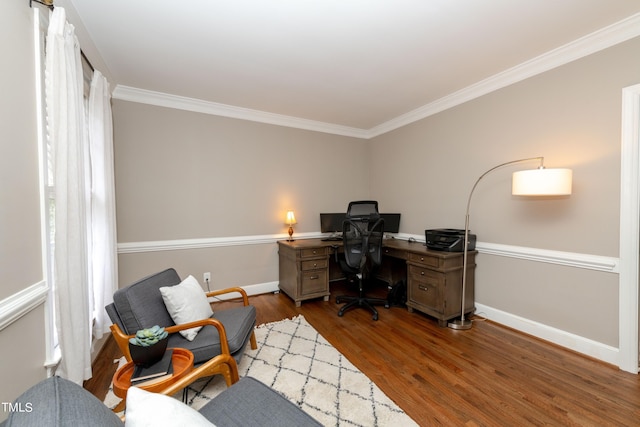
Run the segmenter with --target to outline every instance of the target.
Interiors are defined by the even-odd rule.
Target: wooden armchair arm
[[[190,385],[199,378],[208,377],[217,374],[221,374],[224,376],[228,386],[230,386],[239,380],[239,376],[236,361],[232,356],[225,354],[221,354],[195,368],[165,389],[160,392],[170,396]]]
[[[248,296],[245,290],[240,287],[231,287],[226,289],[211,291],[206,293],[207,298],[216,296],[235,292],[240,293],[243,301],[243,306],[249,306],[249,301]],[[255,335],[255,331],[252,331],[250,338],[251,348],[255,350],[257,347],[257,343]]]
[[[232,288],[220,289],[222,290],[217,290],[206,292],[206,296],[209,297],[214,297],[220,295],[237,292],[241,294],[243,301],[244,306],[248,306],[249,304],[248,296],[245,290],[240,287],[230,287]]]
[[[228,388],[229,387],[239,381],[239,376],[236,362],[234,358],[227,354],[221,354],[192,369],[178,380],[157,393],[171,396],[187,387],[200,378],[208,377],[219,374],[224,376]],[[125,404],[123,400],[113,411],[121,411]],[[126,414],[121,414],[120,418],[122,422],[125,422]]]
[[[215,327],[218,331],[220,339],[221,353],[230,356],[230,352],[225,329],[221,322],[216,319],[209,318],[183,324],[166,327],[164,328],[169,334],[176,333],[182,330],[200,326],[205,326],[210,325]],[[126,335],[116,324],[112,324],[110,328],[113,336],[127,361],[131,361],[131,358],[129,350],[129,339],[136,335]]]

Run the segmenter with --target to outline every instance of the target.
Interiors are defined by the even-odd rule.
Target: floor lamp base
[[[448,327],[453,329],[460,330],[466,330],[471,328],[472,326],[472,321],[468,319],[457,319],[448,323]]]

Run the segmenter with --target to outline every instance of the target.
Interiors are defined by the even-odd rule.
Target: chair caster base
[[[363,308],[368,309],[372,312],[372,319],[376,322],[379,318],[378,311],[374,307],[374,305],[381,305],[388,309],[390,308],[390,304],[386,301],[381,299],[359,297],[353,296],[340,296],[336,297],[336,304],[339,304],[342,302],[348,303],[341,307],[337,314],[339,317],[343,317],[344,313],[350,309],[359,307]]]

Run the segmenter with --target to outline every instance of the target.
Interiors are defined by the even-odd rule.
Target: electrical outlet
[[[211,281],[211,273],[209,272],[205,272],[203,276],[204,280],[206,283]]]

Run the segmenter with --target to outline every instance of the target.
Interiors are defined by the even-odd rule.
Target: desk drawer
[[[383,255],[385,256],[402,259],[407,259],[406,252],[405,252],[401,250],[390,248],[383,248]]]
[[[317,269],[326,269],[328,266],[328,261],[325,257],[324,259],[318,259],[303,261],[301,263],[301,270],[305,271]]]
[[[416,265],[408,265],[408,278],[420,282],[425,282],[436,285],[444,285],[444,277],[443,273],[439,273],[426,268],[421,267]]]
[[[328,291],[327,270],[316,270],[314,271],[308,271],[302,273],[301,287],[301,292],[300,292],[302,296],[312,294],[324,292]]]
[[[409,293],[409,301],[440,311],[438,309],[440,305],[438,296],[439,292],[439,288],[437,284],[419,281],[410,278]]]
[[[437,257],[420,254],[414,253],[409,253],[408,257],[408,261],[423,264],[423,265],[436,268],[440,266],[440,259]]]
[[[323,247],[321,248],[311,248],[301,249],[300,252],[300,258],[310,258],[322,256],[326,256],[328,253],[328,249],[327,247]]]

